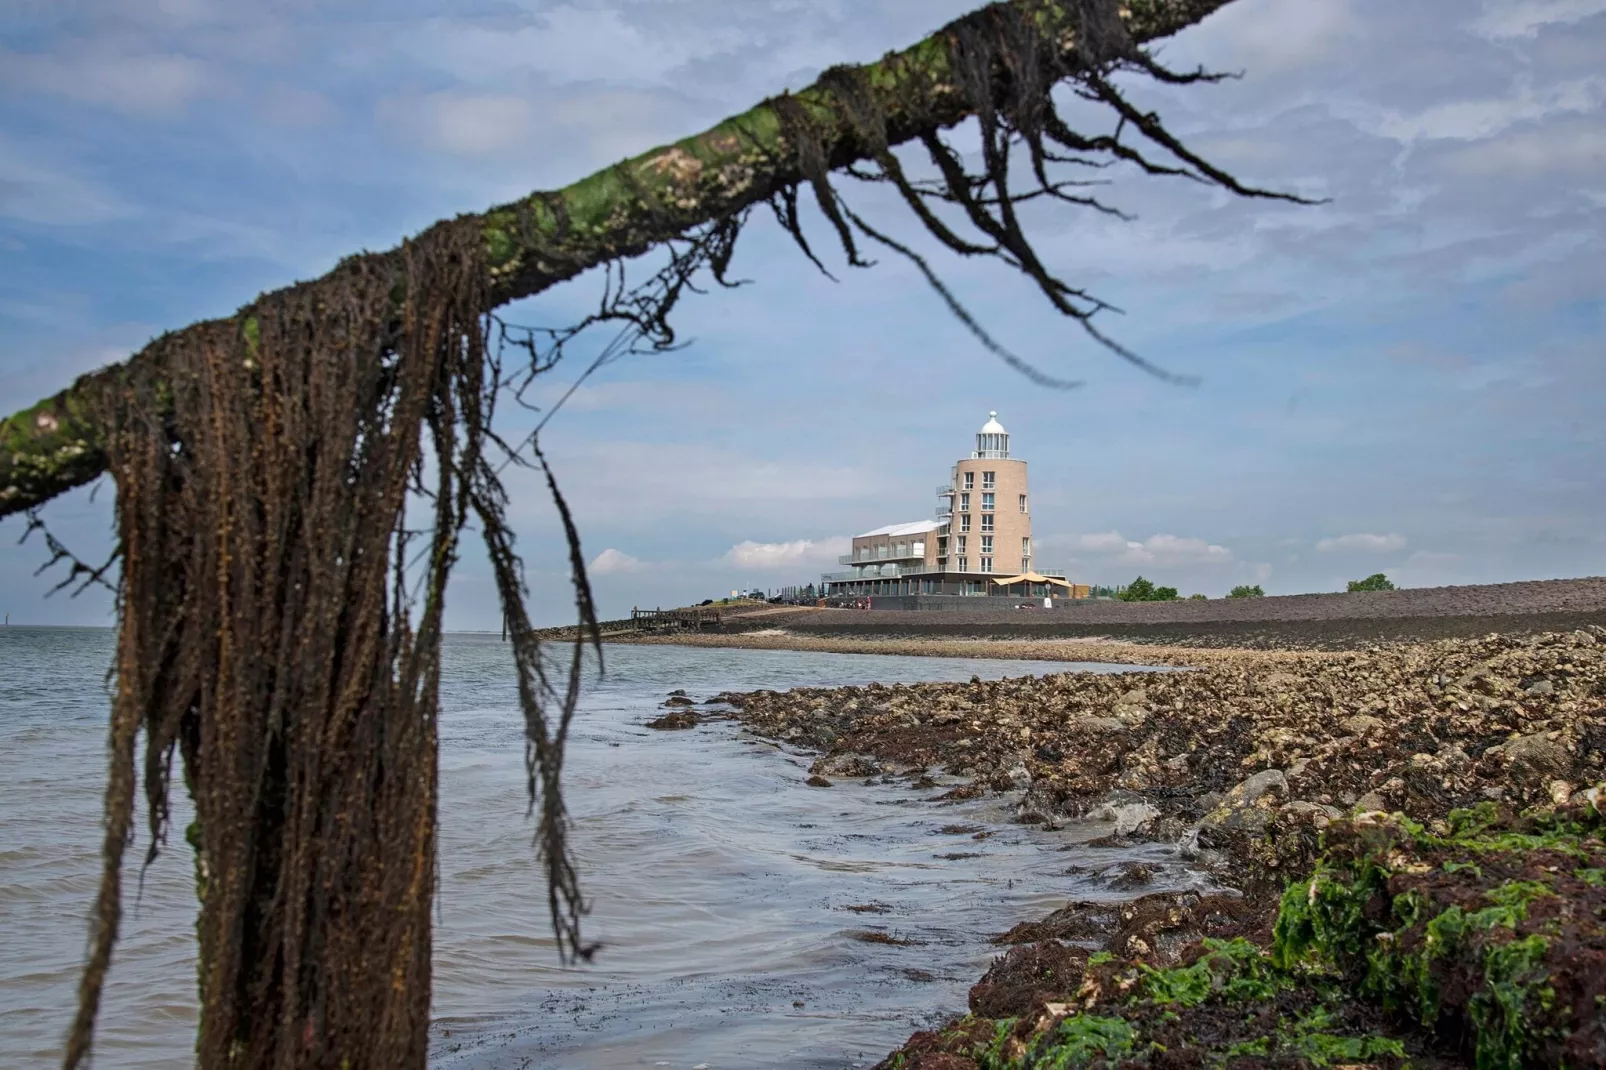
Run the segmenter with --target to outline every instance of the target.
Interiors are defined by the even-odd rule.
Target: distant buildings
[[[1084,593],[1065,584],[1063,571],[1040,569],[1035,565],[1026,461],[1009,456],[1009,435],[993,412],[977,434],[975,450],[952,466],[949,484],[936,488],[939,501],[933,519],[890,525],[853,537],[851,553],[838,559],[852,570],[823,575],[821,584],[830,595],[903,595],[926,594],[977,595],[1003,592],[996,580],[1028,574],[1029,578],[1008,589],[1016,593],[1041,594],[1046,585],[1061,594]]]

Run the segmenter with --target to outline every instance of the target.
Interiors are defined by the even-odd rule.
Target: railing
[[[824,574],[821,579],[825,582],[841,582],[867,580],[890,579],[922,574],[936,570],[923,564],[902,566],[885,565],[876,571],[859,571]]]
[[[949,520],[953,514],[953,510],[951,504],[946,506],[941,505],[937,506],[934,512],[934,519],[941,521]]]
[[[684,609],[666,610],[660,609],[644,610],[637,608],[632,610],[631,622],[633,627],[643,631],[678,630],[701,630],[706,627],[718,629],[722,620],[720,610],[706,607],[695,607]]]
[[[955,486],[951,485],[937,486],[936,491],[937,497],[942,497],[946,496],[950,497],[955,494]]]
[[[839,564],[847,565],[854,564],[880,564],[906,560],[924,560],[925,554],[923,548],[920,552],[908,551],[874,555],[866,554],[854,554],[840,555],[838,559]]]

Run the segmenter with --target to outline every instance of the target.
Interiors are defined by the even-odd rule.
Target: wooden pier
[[[685,609],[632,609],[631,624],[638,631],[645,632],[718,630],[721,626],[722,618],[720,609],[707,607],[698,607]]]

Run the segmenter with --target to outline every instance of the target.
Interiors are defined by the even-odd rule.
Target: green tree
[[[1264,592],[1260,585],[1255,585],[1239,585],[1234,587],[1229,593],[1227,597],[1232,598],[1264,597]]]
[[[1117,597],[1121,600],[1129,602],[1170,601],[1179,599],[1178,590],[1174,587],[1157,587],[1152,582],[1139,575],[1133,582],[1120,591]]]
[[[1396,589],[1394,584],[1382,573],[1378,573],[1361,580],[1353,580],[1348,582],[1347,589],[1348,593],[1378,591],[1390,591]]]
[[[1208,600],[1208,596],[1202,593],[1195,593],[1190,596],[1190,600]]]

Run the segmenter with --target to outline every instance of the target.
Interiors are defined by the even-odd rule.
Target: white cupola
[[[990,411],[988,420],[976,435],[976,449],[972,457],[979,459],[1005,459],[1009,457],[1008,442],[1009,436],[1005,429],[997,420],[997,411]]]

